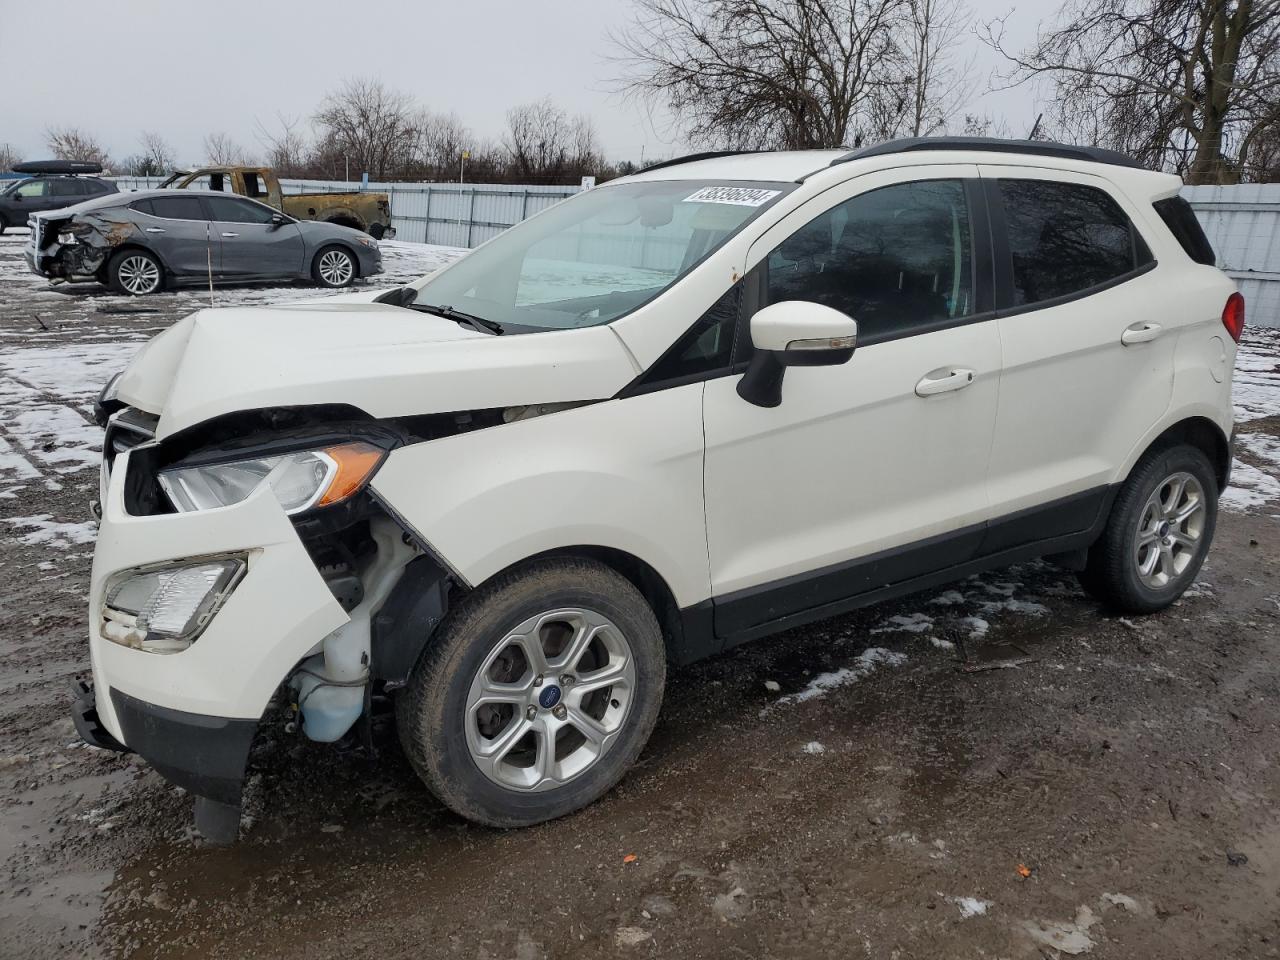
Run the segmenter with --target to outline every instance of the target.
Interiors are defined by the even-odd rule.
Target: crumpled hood
[[[148,341],[126,369],[117,389],[121,401],[160,416],[156,437],[162,439],[217,416],[238,411],[323,404],[347,404],[378,418],[608,398],[641,372],[614,332],[606,326],[542,333],[497,336],[476,332],[453,321],[385,304],[363,303],[346,298],[275,306],[201,310]]]

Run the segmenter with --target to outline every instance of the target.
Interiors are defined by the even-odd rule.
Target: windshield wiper
[[[480,332],[486,332],[496,335],[501,335],[505,332],[503,327],[498,323],[479,316],[459,311],[448,305],[437,305],[418,303],[404,304],[411,309],[436,315],[462,324],[466,324]]]

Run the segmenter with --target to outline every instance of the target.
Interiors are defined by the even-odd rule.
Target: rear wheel
[[[369,227],[368,232],[370,236],[377,240],[381,240],[383,238],[385,231],[384,225],[380,223],[374,223]]]
[[[9,224],[5,216],[0,214],[0,235],[3,235]]]
[[[357,275],[357,265],[354,255],[349,251],[339,246],[331,246],[323,249],[317,253],[313,261],[312,270],[313,279],[323,287],[338,288],[349,286]]]
[[[1180,444],[1149,452],[1136,466],[1116,497],[1104,534],[1091,549],[1080,581],[1093,596],[1124,613],[1152,613],[1174,602],[1194,580],[1209,550],[1216,524],[1218,491],[1214,470],[1206,455],[1196,447]]]
[[[107,274],[109,286],[117,293],[135,296],[146,295],[159,291],[163,285],[163,268],[157,258],[143,250],[131,249],[122,251],[114,255],[108,265]]]
[[[526,826],[562,816],[589,804],[615,785],[637,758],[655,725],[665,682],[665,650],[660,629],[649,605],[629,581],[605,566],[582,559],[550,559],[529,564],[468,595],[443,624],[396,702],[401,743],[416,771],[436,796],[459,815],[483,824],[502,827]]]

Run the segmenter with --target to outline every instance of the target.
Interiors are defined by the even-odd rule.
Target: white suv
[[[249,742],[270,703],[292,711],[303,735],[333,742],[368,713],[371,696],[394,695],[402,747],[431,791],[465,818],[510,828],[561,816],[594,800],[618,781],[643,748],[660,709],[666,670],[759,636],[1016,561],[1047,555],[1076,570],[1099,600],[1130,614],[1163,609],[1189,585],[1206,555],[1230,464],[1231,373],[1244,307],[1179,193],[1180,181],[1104,151],[1042,143],[952,139],[901,141],[858,151],[698,155],[595,188],[516,226],[437,273],[402,289],[278,306],[199,311],[153,339],[99,399],[107,431],[90,615],[93,680],[75,709],[80,732],[95,743],[134,750],[196,796],[197,825],[210,837],[234,838]]]

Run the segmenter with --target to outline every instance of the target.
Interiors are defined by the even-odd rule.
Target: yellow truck
[[[241,166],[212,166],[174,173],[161,184],[161,188],[199,190],[233,193],[264,203],[297,219],[327,222],[352,227],[367,233],[377,239],[394,237],[395,231],[391,224],[390,199],[388,193],[359,191],[322,193],[283,194],[277,177],[272,169],[265,167]]]

